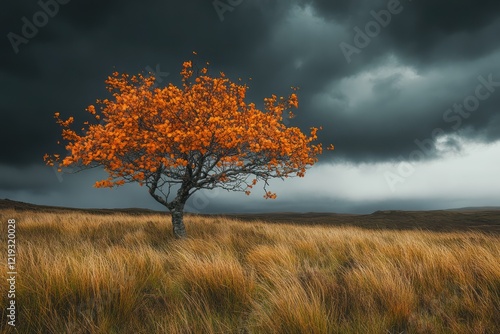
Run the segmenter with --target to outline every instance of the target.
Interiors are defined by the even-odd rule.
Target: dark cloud
[[[449,60],[449,57],[455,58],[474,57],[497,48],[498,44],[494,42],[494,33],[498,30],[500,3],[494,0],[471,1],[467,0],[451,1],[439,1],[425,0],[421,1],[403,0],[352,1],[346,0],[337,1],[318,0],[308,3],[314,8],[317,15],[327,19],[342,22],[348,30],[358,26],[363,29],[368,22],[374,19],[371,12],[379,12],[388,8],[389,4],[399,3],[400,13],[392,15],[390,24],[384,28],[382,34],[376,39],[385,41],[379,52],[393,51],[410,58],[415,62],[425,66],[431,56],[434,61],[441,60]],[[443,51],[440,46],[451,41],[456,41],[458,44]],[[462,42],[464,47],[460,48],[459,42]],[[435,49],[441,52],[434,53]]]
[[[279,1],[243,1],[229,11],[217,12],[211,1],[164,2],[160,1],[73,1],[59,6],[58,13],[49,19],[27,43],[19,44],[17,54],[9,39],[9,33],[22,35],[23,17],[30,21],[42,9],[38,0],[6,3],[0,16],[0,32],[3,36],[0,57],[0,86],[4,95],[0,102],[2,151],[0,164],[9,170],[37,165],[28,181],[4,178],[0,186],[2,190],[28,189],[31,182],[34,189],[49,191],[56,186],[36,181],[44,153],[61,149],[55,144],[61,134],[51,115],[57,111],[65,117],[72,115],[82,122],[87,118],[84,109],[98,98],[107,97],[103,80],[115,70],[133,73],[155,69],[170,73],[165,80],[178,83],[181,61],[193,58],[201,63],[209,60],[214,71],[224,70],[231,78],[251,78],[249,98],[260,104],[263,98],[272,94],[287,95],[291,86],[299,86],[300,109],[291,124],[306,130],[311,126],[324,126],[319,138],[326,144],[334,143],[337,149],[323,156],[321,162],[344,161],[354,164],[384,162],[405,159],[417,148],[415,141],[435,140],[432,134],[437,128],[449,137],[446,146],[432,147],[425,159],[440,159],[443,147],[458,151],[459,144],[449,139],[458,136],[480,142],[490,143],[500,139],[500,87],[494,85],[492,92],[466,117],[454,111],[444,116],[454,104],[464,104],[469,96],[475,96],[479,76],[500,82],[500,43],[497,37],[500,26],[500,1],[461,1],[401,0],[402,10],[363,47],[347,61],[340,47],[342,42],[354,45],[355,27],[364,30],[367,23],[374,20],[372,12],[386,9],[390,1],[311,0]],[[196,49],[198,57],[191,55]]]

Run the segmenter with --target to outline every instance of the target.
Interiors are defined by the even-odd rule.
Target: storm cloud
[[[298,86],[300,107],[290,124],[306,130],[312,126],[323,126],[319,139],[326,145],[333,143],[337,149],[325,153],[304,179],[274,184],[279,196],[277,201],[264,201],[260,196],[215,196],[199,207],[201,211],[323,211],[364,212],[377,209],[406,208],[431,208],[478,205],[499,205],[500,195],[494,164],[498,168],[500,129],[500,1],[367,0],[221,1],[108,1],[30,0],[5,4],[0,17],[0,30],[3,37],[0,58],[1,114],[0,197],[57,205],[96,207],[140,206],[157,208],[143,188],[132,186],[112,192],[91,188],[98,175],[93,172],[59,176],[41,160],[44,153],[62,151],[56,143],[61,133],[52,116],[57,111],[64,117],[74,116],[79,123],[87,120],[85,108],[99,98],[108,97],[103,80],[114,71],[132,73],[157,71],[163,83],[179,83],[180,64],[189,59],[203,63],[209,60],[212,72],[223,71],[232,79],[251,79],[248,100],[261,104],[264,97],[289,94],[291,86]],[[453,182],[461,187],[449,187]]]

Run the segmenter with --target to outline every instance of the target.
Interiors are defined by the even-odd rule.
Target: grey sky
[[[266,201],[258,191],[249,198],[242,194],[200,194],[192,203],[192,210],[205,212],[246,211],[317,211],[368,212],[380,209],[429,209],[500,204],[499,162],[500,118],[500,1],[409,1],[312,1],[248,1],[103,1],[31,0],[5,4],[0,19],[2,38],[0,59],[1,113],[0,197],[37,203],[81,207],[158,207],[143,188],[134,185],[113,190],[93,189],[92,185],[98,176],[92,171],[59,177],[41,161],[43,154],[61,149],[55,144],[61,133],[52,116],[57,111],[64,117],[75,116],[77,122],[86,120],[85,108],[99,98],[108,97],[103,81],[113,70],[135,73],[152,69],[162,71],[163,83],[179,81],[180,65],[197,51],[200,61],[210,61],[212,70],[223,70],[233,79],[251,77],[248,100],[259,104],[265,96],[289,94],[289,86],[299,86],[300,107],[290,125],[302,127],[324,126],[319,139],[325,144],[334,143],[337,150],[325,153],[304,179],[272,183],[279,199]]]

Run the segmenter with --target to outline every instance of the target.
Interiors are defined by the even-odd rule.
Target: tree
[[[298,107],[297,95],[293,92],[287,99],[273,96],[264,100],[265,111],[258,110],[254,103],[245,103],[247,85],[232,83],[222,72],[216,77],[209,76],[207,67],[194,71],[192,61],[184,62],[181,73],[182,88],[171,84],[163,88],[156,87],[154,76],[113,73],[106,81],[108,91],[112,93],[112,99],[97,100],[96,105],[90,105],[86,110],[100,122],[93,124],[85,122],[80,135],[70,128],[74,117],[62,120],[59,113],[55,113],[56,122],[62,126],[62,137],[66,142],[67,156],[45,154],[44,159],[48,165],[58,164],[60,172],[65,167],[76,167],[76,171],[102,166],[110,177],[95,183],[94,187],[112,187],[134,182],[147,187],[151,196],[171,212],[173,233],[176,238],[184,238],[186,234],[183,218],[184,206],[189,197],[199,190],[219,187],[231,191],[244,191],[248,195],[257,182],[263,182],[264,197],[268,199],[276,198],[276,194],[267,190],[268,179],[294,176],[303,177],[307,168],[317,162],[317,155],[322,153],[322,145],[313,143],[317,138],[317,128],[311,128],[310,136],[304,135],[298,127],[286,127],[283,121],[283,113]]]

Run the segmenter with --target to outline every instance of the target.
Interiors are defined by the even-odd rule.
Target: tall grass
[[[6,221],[13,217],[17,222],[17,294],[18,316],[16,331],[6,324],[7,284],[5,278],[0,281],[1,294],[0,333],[395,333],[498,333],[500,326],[500,241],[498,236],[470,232],[440,233],[421,231],[375,231],[349,227],[304,226],[280,224],[250,223],[214,217],[186,216],[186,223],[190,237],[186,240],[173,240],[167,216],[158,215],[101,215],[81,213],[43,213],[2,210],[0,215],[3,250],[0,261],[6,263]]]

